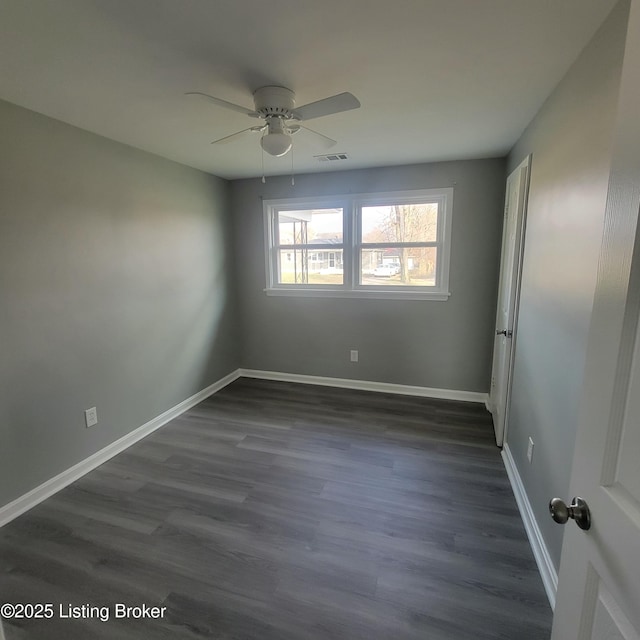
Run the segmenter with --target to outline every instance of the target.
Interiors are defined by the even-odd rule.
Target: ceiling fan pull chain
[[[293,146],[291,149],[291,185],[295,187],[294,170],[294,159]]]
[[[264,173],[264,147],[263,149],[261,145],[261,152],[262,172],[262,183],[265,184],[266,182],[265,176]],[[264,134],[263,132],[263,136],[264,138]]]

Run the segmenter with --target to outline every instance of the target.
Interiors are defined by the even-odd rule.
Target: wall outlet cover
[[[85,422],[87,428],[94,426],[98,423],[97,411],[96,407],[92,407],[92,408],[85,410]]]
[[[358,350],[351,350],[350,353],[350,361],[353,362],[358,362],[359,357],[359,353]]]

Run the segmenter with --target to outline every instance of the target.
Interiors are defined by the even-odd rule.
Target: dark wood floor
[[[21,638],[52,640],[125,639],[344,640],[541,640],[549,638],[551,613],[493,436],[490,417],[481,405],[255,380],[241,379],[0,530],[0,602],[55,603],[54,619],[5,623],[6,640]],[[113,619],[114,603],[167,607],[162,620]],[[59,605],[110,606],[110,619],[59,619]]]

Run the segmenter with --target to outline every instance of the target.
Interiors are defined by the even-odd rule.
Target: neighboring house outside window
[[[270,295],[293,295],[447,300],[449,293],[448,284],[453,188],[445,189],[264,201],[267,284],[266,292]]]

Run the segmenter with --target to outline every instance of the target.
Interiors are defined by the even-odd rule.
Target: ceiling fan
[[[359,101],[351,93],[345,92],[304,105],[300,107],[295,107],[295,93],[288,88],[277,86],[265,86],[256,90],[253,95],[255,108],[253,110],[201,92],[190,92],[185,95],[202,97],[219,106],[256,118],[264,119],[264,124],[253,126],[214,141],[211,144],[225,144],[243,136],[262,132],[261,145],[263,150],[273,156],[284,156],[292,148],[292,136],[302,130],[314,137],[317,142],[328,148],[336,144],[336,141],[297,123],[361,107]]]

